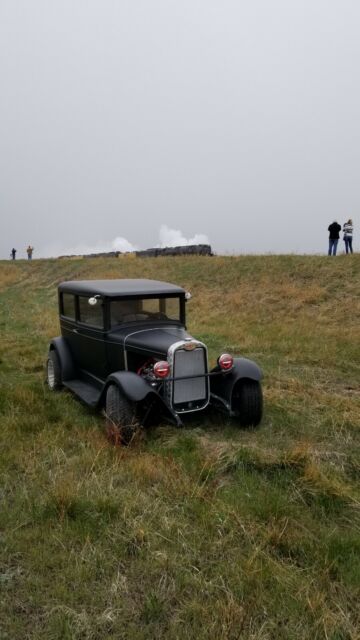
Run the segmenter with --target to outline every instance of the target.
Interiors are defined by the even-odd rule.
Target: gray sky
[[[34,257],[66,253],[75,249],[142,248],[179,241],[209,241],[217,253],[251,253],[324,252],[327,244],[327,225],[335,219],[341,223],[352,216],[357,231],[360,207],[360,93],[359,82],[360,44],[360,0],[87,0],[0,0],[0,207],[1,215],[0,258],[7,258],[13,245],[24,258],[27,244],[35,245]]]

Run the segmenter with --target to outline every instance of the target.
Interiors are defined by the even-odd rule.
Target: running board
[[[87,382],[81,381],[83,380],[74,379],[70,380],[63,381],[63,385],[77,396],[84,402],[91,407],[96,407],[100,398],[101,392],[97,387]]]

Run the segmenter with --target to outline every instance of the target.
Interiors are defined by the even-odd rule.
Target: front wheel
[[[232,400],[232,408],[236,415],[237,420],[241,426],[255,426],[259,424],[261,420],[263,411],[263,399],[262,390],[260,382],[254,380],[246,379],[238,382],[234,390]]]
[[[61,367],[59,359],[57,354],[55,350],[51,350],[48,355],[47,366],[47,382],[50,390],[55,391],[59,390],[62,386]]]
[[[136,418],[135,406],[124,396],[117,385],[112,384],[107,388],[105,412],[107,433],[110,441],[114,444],[119,444],[128,445],[137,437],[140,432],[140,426]]]

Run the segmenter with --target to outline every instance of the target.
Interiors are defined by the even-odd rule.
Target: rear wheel
[[[262,418],[263,406],[263,398],[261,385],[258,381],[246,379],[238,382],[233,392],[232,405],[232,409],[236,414],[237,420],[241,426],[255,426],[259,424]]]
[[[51,350],[48,355],[47,366],[47,382],[50,390],[55,391],[61,389],[62,385],[61,371],[61,367],[59,359],[57,354],[55,350]]]
[[[119,444],[128,445],[136,439],[140,433],[140,426],[136,418],[136,414],[134,404],[129,401],[122,393],[117,385],[111,385],[108,387],[106,397],[106,405],[105,410],[107,434],[110,441],[114,444]]]

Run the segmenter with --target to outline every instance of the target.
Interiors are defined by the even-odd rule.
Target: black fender
[[[242,379],[248,379],[260,382],[263,376],[261,369],[255,362],[246,358],[234,358],[233,368],[228,372],[220,373],[220,369],[218,365],[210,372],[216,375],[210,375],[210,382],[211,402],[231,412],[232,397],[235,386]]]
[[[140,376],[133,372],[127,371],[119,371],[113,373],[107,378],[99,399],[99,406],[104,406],[106,399],[106,391],[110,384],[116,384],[127,399],[140,405],[156,403],[158,408],[158,412],[164,414],[171,422],[175,422],[176,425],[181,426],[181,421],[178,416],[166,402],[162,396],[158,393],[156,389],[152,388],[149,383]]]
[[[58,356],[61,368],[61,375],[62,381],[70,380],[77,377],[75,368],[71,352],[69,347],[66,341],[63,337],[57,337],[52,339],[49,346],[49,351],[55,350]]]

